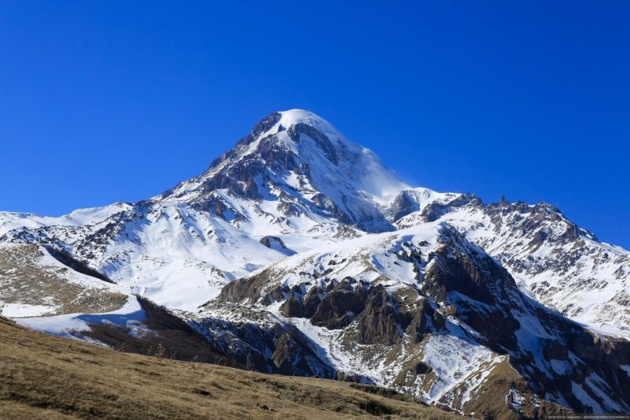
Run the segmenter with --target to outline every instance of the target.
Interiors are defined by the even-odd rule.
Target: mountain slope
[[[0,213],[0,245],[13,247],[40,246],[70,268],[111,280],[126,294],[139,294],[168,308],[206,338],[212,350],[235,366],[263,372],[332,378],[387,385],[466,414],[481,413],[497,417],[562,413],[561,405],[581,413],[624,412],[629,409],[628,389],[630,318],[628,251],[598,241],[593,234],[576,226],[549,204],[501,203],[485,204],[473,195],[437,192],[424,188],[413,188],[396,178],[372,152],[348,140],[324,120],[305,110],[273,112],[202,174],[152,198],[133,204],[119,203],[99,209],[80,210],[56,219],[24,214]],[[67,335],[67,323],[85,319],[82,314],[19,320],[25,325]],[[142,310],[129,306],[100,318],[123,319],[114,335],[124,343],[124,334],[136,333],[128,318]],[[46,300],[45,291],[31,290],[38,300]]]
[[[515,396],[529,407],[542,406],[542,400],[549,400],[581,412],[625,412],[630,409],[630,379],[624,369],[630,363],[628,342],[602,341],[578,325],[538,304],[520,291],[511,276],[481,249],[466,240],[452,227],[443,223],[431,222],[396,232],[368,236],[288,258],[225,286],[219,299],[208,304],[205,313],[197,315],[198,322],[214,336],[219,336],[213,319],[246,319],[269,331],[285,324],[294,325],[306,338],[288,337],[296,348],[289,359],[304,362],[306,374],[327,374],[320,364],[328,364],[336,375],[403,389],[429,402],[447,405],[464,413],[472,413],[480,401],[492,401],[491,393]],[[251,354],[278,353],[278,348],[258,347],[236,331],[231,340],[253,346]],[[504,403],[501,408],[485,406],[484,410],[496,416],[518,415],[519,411]],[[511,372],[503,390],[487,386],[505,372]],[[305,356],[310,350],[321,353],[315,365]],[[252,317],[250,308],[257,308],[260,313]],[[576,397],[577,389],[589,399]]]
[[[321,418],[372,418],[389,415],[411,418],[452,419],[460,417],[415,402],[410,398],[388,390],[324,380],[273,376],[250,372],[246,374],[236,369],[197,363],[188,363],[118,352],[103,347],[58,338],[27,330],[0,317],[0,418],[132,418],[145,419],[198,418],[218,417],[228,419],[289,417],[298,419]]]
[[[390,198],[408,186],[387,169],[372,152],[348,140],[326,121],[308,111],[291,110],[272,114],[257,124],[249,135],[239,141],[234,149],[230,150],[212,163],[209,169],[200,176],[185,182],[161,195],[158,199],[170,202],[183,202],[211,209],[216,208],[220,196],[217,191],[225,191],[242,198],[272,201],[276,203],[276,210],[286,217],[302,215],[317,220],[319,216],[335,217],[340,222],[359,226],[362,230],[379,231],[391,229],[381,211]],[[231,217],[243,216],[238,212]]]
[[[170,307],[191,310],[218,294],[225,284],[284,257],[373,231],[392,230],[439,219],[456,227],[470,240],[501,261],[523,289],[543,303],[552,306],[571,318],[608,333],[628,338],[630,327],[629,267],[630,253],[620,248],[597,242],[594,236],[571,223],[556,209],[546,204],[504,203],[485,205],[473,196],[436,192],[423,188],[411,189],[388,171],[372,153],[346,139],[326,121],[306,111],[294,110],[270,114],[231,150],[215,160],[206,172],[150,200],[131,205],[120,203],[100,209],[81,210],[56,219],[23,214],[1,213],[0,242],[38,243],[63,250],[129,289]]]
[[[214,162],[205,173],[170,190],[158,197],[131,206],[119,204],[114,210],[103,210],[99,213],[110,217],[91,219],[79,224],[66,223],[68,217],[20,227],[14,219],[6,225],[13,228],[0,237],[1,242],[38,243],[66,251],[116,282],[161,304],[176,308],[191,310],[216,295],[226,283],[292,253],[364,233],[359,229],[388,230],[394,229],[386,219],[384,206],[390,196],[407,186],[386,169],[372,152],[347,140],[325,121],[311,113],[295,110],[271,115],[260,123],[230,151]],[[264,245],[266,238],[278,238],[285,248],[275,249]]]
[[[622,248],[599,242],[592,233],[580,228],[566,218],[557,208],[545,203],[530,205],[522,202],[485,204],[473,196],[460,195],[447,202],[433,203],[399,218],[395,224],[400,228],[437,220],[453,225],[470,240],[485,250],[502,264],[518,282],[521,288],[539,301],[558,310],[568,317],[605,333],[625,337],[630,337],[630,253]]]

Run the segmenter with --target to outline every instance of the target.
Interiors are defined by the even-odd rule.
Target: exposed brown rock
[[[364,308],[357,318],[358,342],[362,344],[378,344],[391,345],[397,342],[401,336],[397,320],[397,314],[391,302],[388,294],[381,284],[370,288],[367,301]]]
[[[319,304],[311,319],[313,325],[325,327],[329,329],[337,329],[342,328],[350,324],[354,319],[364,308],[367,294],[365,290],[361,287],[353,288],[351,283],[356,282],[354,279],[346,278],[336,285],[323,299]]]

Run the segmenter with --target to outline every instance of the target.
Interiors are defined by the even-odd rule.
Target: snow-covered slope
[[[57,218],[0,212],[0,244],[7,247],[30,246],[63,257],[55,264],[69,264],[115,282],[120,293],[142,295],[173,310],[193,324],[238,365],[271,372],[344,378],[386,384],[467,413],[491,408],[475,405],[489,391],[505,396],[493,413],[516,413],[527,404],[544,404],[543,399],[582,412],[624,411],[628,403],[614,389],[630,392],[619,371],[630,364],[619,352],[630,335],[630,254],[621,248],[598,242],[595,236],[567,220],[558,210],[546,204],[507,203],[485,204],[472,195],[436,192],[426,188],[412,188],[390,172],[372,152],[350,141],[327,122],[306,110],[275,112],[259,122],[236,146],[212,162],[205,172],[153,198],[133,204],[118,203],[102,208],[79,210]],[[618,335],[620,341],[589,333],[553,310],[594,330]],[[47,291],[28,287],[25,294],[40,303],[48,299]],[[589,397],[586,403],[573,399],[571,392]],[[52,319],[30,323],[49,326]],[[11,304],[5,292],[0,301]]]
[[[18,242],[36,242],[68,251],[120,285],[125,286],[129,293],[140,294],[168,307],[192,310],[217,294],[225,283],[286,255],[268,248],[222,219],[183,205],[163,205],[155,203],[149,206],[135,206],[96,223],[83,226],[71,226],[59,225],[27,230],[19,229],[10,233],[9,237]]]
[[[273,208],[261,208],[260,211],[280,218],[301,215],[316,221],[332,217],[344,223],[356,225],[367,231],[379,231],[391,229],[382,214],[383,208],[396,194],[408,187],[383,165],[374,153],[348,140],[326,121],[308,111],[292,110],[272,114],[258,124],[249,135],[238,142],[237,146],[213,162],[209,169],[200,176],[184,182],[156,198],[167,203],[182,202],[213,210],[219,208],[222,215],[227,207],[228,217],[240,218],[241,214],[224,202],[221,192],[229,192],[232,196],[274,203]]]
[[[133,205],[117,204],[104,209],[80,210],[57,219],[34,217],[5,213],[6,233],[0,240],[47,244],[67,251],[130,290],[172,308],[191,310],[217,295],[226,283],[288,255],[363,234],[364,230],[394,230],[387,218],[387,204],[399,191],[409,187],[393,175],[372,152],[351,142],[324,120],[307,111],[294,110],[273,114],[262,121],[234,148],[216,160],[206,172],[152,199]],[[286,248],[269,247],[270,238]]]
[[[530,405],[540,404],[540,398],[581,411],[606,412],[624,412],[630,408],[630,401],[624,393],[630,382],[622,367],[630,355],[611,356],[611,348],[623,354],[628,345],[600,344],[583,328],[533,300],[520,291],[511,276],[480,248],[469,242],[450,225],[440,222],[428,222],[395,232],[368,235],[287,258],[226,286],[218,299],[209,303],[195,318],[210,336],[218,335],[215,319],[246,320],[270,331],[276,325],[293,325],[306,339],[296,339],[294,346],[320,351],[319,363],[330,365],[337,376],[358,378],[416,394],[427,402],[445,404],[463,413],[470,413],[479,399],[490,399],[498,392],[506,397],[516,389],[497,389],[498,376],[507,375],[513,384],[519,384],[520,398],[527,399]],[[249,352],[275,353],[274,347],[257,347],[236,331],[228,342],[254,346]],[[576,398],[574,388],[580,388],[589,399]],[[307,363],[312,372],[322,372],[321,366]],[[553,381],[556,375],[562,375],[566,381]]]
[[[41,216],[31,213],[19,213],[0,211],[0,236],[12,230],[26,227],[32,229],[51,226],[82,226],[96,223],[110,217],[119,212],[132,206],[128,204],[119,202],[108,206],[92,208],[80,209],[59,217],[47,217]]]
[[[473,196],[459,195],[437,203],[433,203],[400,218],[396,223],[400,228],[424,223],[431,220],[439,220],[453,225],[470,240],[501,262],[517,281],[522,289],[544,304],[557,309],[570,318],[605,333],[630,338],[630,252],[619,247],[597,241],[594,235],[570,222],[557,208],[545,203],[530,205],[522,202],[485,204]]]

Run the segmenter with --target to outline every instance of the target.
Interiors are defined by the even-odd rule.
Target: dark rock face
[[[565,360],[568,358],[568,350],[566,346],[562,343],[558,341],[554,340],[555,341],[548,341],[542,346],[544,358],[548,359]]]
[[[210,194],[207,199],[202,205],[198,206],[201,210],[207,211],[227,221],[231,221],[237,219],[242,219],[242,215],[228,203],[220,196],[215,194]]]
[[[444,245],[429,256],[434,262],[427,271],[422,290],[437,300],[453,307],[456,315],[485,339],[488,346],[499,353],[517,349],[518,343],[515,333],[520,327],[520,323],[511,313],[510,307],[505,306],[512,299],[509,292],[517,288],[510,275],[487,255],[478,252],[476,248],[466,244],[461,236],[453,229],[446,227]]]
[[[430,366],[423,362],[418,362],[415,367],[415,373],[419,375],[421,375],[429,373],[433,370]]]
[[[302,298],[301,298],[299,293],[291,293],[291,296],[281,305],[280,310],[282,314],[287,317],[312,318],[322,301],[320,297],[325,292],[319,287],[314,287],[308,291],[306,295]]]
[[[220,299],[226,302],[237,302],[243,299],[254,301],[258,300],[264,304],[284,300],[280,308],[280,313],[286,317],[308,318],[313,325],[333,330],[342,329],[353,323],[357,326],[354,340],[361,344],[371,344],[394,345],[407,333],[416,342],[420,342],[427,331],[433,331],[444,327],[444,321],[425,298],[416,305],[405,307],[418,293],[411,288],[406,296],[402,294],[390,296],[382,285],[360,282],[348,277],[337,283],[329,281],[326,287],[317,286],[310,288],[305,294],[298,286],[290,291],[283,286],[265,289],[262,284],[266,274],[262,273],[254,278],[238,280],[226,286],[221,293]]]
[[[584,384],[587,378],[596,375],[604,379],[607,384],[616,384],[610,394],[614,401],[627,401],[619,390],[627,390],[630,385],[628,375],[621,375],[619,366],[625,363],[628,356],[619,349],[630,346],[625,342],[612,344],[608,341],[598,341],[588,332],[576,324],[543,307],[522,294],[509,274],[489,257],[475,253],[474,248],[465,253],[455,231],[446,229],[446,233],[451,240],[444,241],[444,246],[429,257],[437,260],[428,271],[424,290],[446,304],[456,306],[456,316],[483,337],[485,345],[497,353],[510,355],[510,364],[529,380],[532,387],[543,399],[546,392],[553,390],[562,396],[577,412],[587,412],[588,408],[575,398],[572,384]],[[548,334],[552,334],[557,339],[539,341],[536,349],[526,350],[526,343],[534,339],[530,329],[524,328],[519,319],[534,319],[544,327]],[[551,376],[547,373],[550,360],[569,366],[564,374]],[[577,363],[570,353],[580,358]],[[542,356],[534,354],[541,350]]]
[[[515,334],[517,330],[521,327],[520,323],[507,311],[500,309],[492,310],[484,314],[480,314],[477,308],[472,307],[466,303],[460,302],[460,316],[469,326],[486,338],[487,346],[498,353],[503,353],[507,350],[516,350],[518,347],[518,341]]]
[[[427,222],[432,222],[437,220],[450,211],[455,208],[462,207],[469,204],[476,205],[481,205],[481,201],[476,196],[469,194],[464,194],[446,204],[438,203],[432,203],[428,205],[422,210],[421,215],[422,219]]]
[[[242,279],[229,283],[222,289],[220,294],[217,298],[219,302],[242,302],[246,300],[250,300],[254,302],[260,300],[264,292],[263,287],[271,280],[266,277],[265,273],[261,273],[260,275],[246,279]],[[275,290],[274,295],[282,298],[282,293],[285,290]]]
[[[254,323],[232,322],[223,320],[207,318],[201,321],[193,323],[193,327],[204,334],[212,344],[214,348],[219,350],[236,365],[245,367],[250,370],[288,375],[315,376],[332,379],[336,379],[338,373],[331,365],[330,361],[318,354],[314,349],[316,345],[295,328],[289,325],[274,324],[266,328]]]
[[[314,140],[319,147],[324,153],[325,157],[334,164],[338,164],[338,158],[336,154],[335,148],[329,138],[314,127],[301,123],[291,127],[287,130],[287,133],[291,139],[297,143],[300,143],[300,135],[303,134]]]
[[[334,287],[324,298],[317,307],[316,311],[311,318],[311,322],[313,325],[325,327],[329,329],[338,329],[343,328],[351,323],[354,319],[356,315],[362,311],[365,305],[366,293],[365,289],[361,287],[353,287],[352,283],[356,283],[355,279],[346,278]]]
[[[305,311],[304,306],[302,302],[296,295],[292,293],[290,297],[280,306],[280,313],[287,318],[294,317],[305,318]]]
[[[425,336],[426,333],[432,331],[439,331],[445,329],[445,322],[443,317],[437,312],[433,308],[427,299],[422,299],[421,303],[418,309],[407,312],[402,314],[404,320],[401,324],[401,326],[406,325],[405,333],[411,338],[413,343],[420,343]]]
[[[357,341],[361,344],[379,344],[390,345],[394,344],[400,339],[401,335],[398,328],[399,324],[399,317],[391,302],[388,294],[382,286],[378,286],[371,288],[364,309],[357,318],[357,328],[359,332],[359,336]]]
[[[245,146],[249,144],[255,140],[259,136],[263,133],[269,130],[280,120],[281,116],[280,112],[274,112],[269,115],[261,120],[254,126],[249,134],[237,142],[237,146]]]
[[[257,123],[249,134],[237,142],[236,147],[221,155],[210,164],[209,170],[213,169],[220,165],[224,161],[232,159],[237,156],[237,150],[250,144],[261,134],[269,130],[278,122],[281,117],[281,113],[274,112]]]
[[[308,376],[313,376],[315,373],[307,361],[307,355],[305,350],[300,344],[295,341],[289,333],[286,333],[281,336],[276,345],[275,351],[270,358],[277,371],[275,372],[286,375],[294,375],[295,373],[302,372]]]
[[[260,243],[269,248],[274,249],[287,249],[284,243],[280,238],[273,236],[266,236],[262,238],[261,237]]]
[[[276,137],[272,135],[261,140],[256,152],[265,163],[266,167],[271,169],[274,171],[293,171],[299,175],[308,175],[308,172],[305,172],[306,167],[298,164],[295,154],[283,144],[276,141]]]
[[[392,208],[392,219],[396,221],[405,216],[419,210],[419,205],[416,201],[411,195],[409,191],[403,191],[396,197],[393,203]]]
[[[348,224],[352,224],[352,218],[346,213],[333,201],[328,197],[321,193],[317,193],[311,198],[316,208],[322,210],[324,214],[328,214],[334,217],[343,223]]]
[[[516,286],[512,278],[507,271],[494,262],[491,258],[473,245],[469,243],[453,228],[446,226],[445,230],[444,245],[429,256],[429,259],[436,261],[427,272],[423,290],[440,301],[445,301],[448,293],[457,292],[475,300],[491,305],[495,305],[498,297],[505,296],[506,287],[512,288]]]

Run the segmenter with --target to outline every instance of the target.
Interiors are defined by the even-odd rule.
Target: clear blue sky
[[[40,1],[0,0],[0,209],[58,215],[76,208],[103,205],[119,200],[131,202],[150,197],[205,169],[211,160],[230,147],[260,119],[274,110],[305,107],[329,120],[353,140],[372,149],[405,180],[441,191],[473,192],[489,203],[505,194],[509,201],[552,202],[580,225],[595,232],[602,239],[630,248],[630,24],[630,1],[518,1],[287,1]]]

